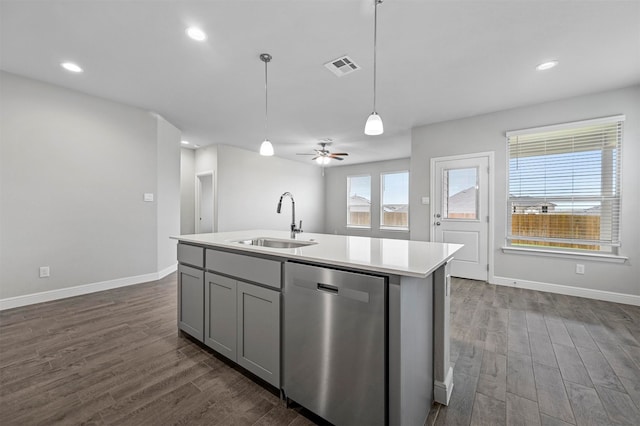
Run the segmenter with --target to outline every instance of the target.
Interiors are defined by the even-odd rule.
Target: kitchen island
[[[336,424],[354,423],[405,425],[423,424],[433,400],[447,405],[453,385],[449,356],[449,287],[448,264],[461,245],[308,233],[298,234],[294,241],[285,231],[252,230],[178,236],[179,285],[178,324],[179,328],[282,391],[285,396]]]

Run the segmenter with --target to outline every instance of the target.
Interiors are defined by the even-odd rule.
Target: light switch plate
[[[50,276],[50,270],[49,266],[43,266],[39,268],[39,277],[41,278],[45,278]]]
[[[144,201],[147,202],[153,202],[154,200],[154,194],[152,193],[144,193]]]
[[[430,198],[428,197],[422,197],[421,202],[422,200],[422,204],[427,205],[430,203]]]

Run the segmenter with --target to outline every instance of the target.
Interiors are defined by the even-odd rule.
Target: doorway
[[[492,267],[491,242],[489,236],[492,220],[490,212],[493,195],[493,152],[430,159],[431,161],[431,221],[432,227],[431,240],[436,242],[464,244],[463,248],[457,253],[451,263],[451,276],[488,281]]]
[[[213,170],[196,174],[195,195],[195,233],[210,233],[215,231],[214,204],[214,175]]]

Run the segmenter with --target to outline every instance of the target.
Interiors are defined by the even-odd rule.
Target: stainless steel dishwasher
[[[386,313],[388,286],[387,279],[383,277],[331,269],[291,262],[287,262],[285,266],[284,305],[284,390],[286,397],[336,425],[384,425],[387,421],[387,317]]]

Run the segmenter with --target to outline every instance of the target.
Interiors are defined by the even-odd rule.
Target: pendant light
[[[376,111],[376,61],[377,39],[377,14],[378,6],[383,0],[374,0],[375,7],[374,18],[374,52],[373,59],[374,57],[373,68],[373,111],[367,120],[364,132],[367,135],[379,135],[383,133],[383,123],[381,118]]]
[[[267,65],[273,57],[270,54],[264,53],[260,55],[260,60],[264,62],[265,66],[265,138],[260,147],[260,155],[265,156],[274,156],[274,150],[273,146],[267,137],[268,111],[268,92]]]

